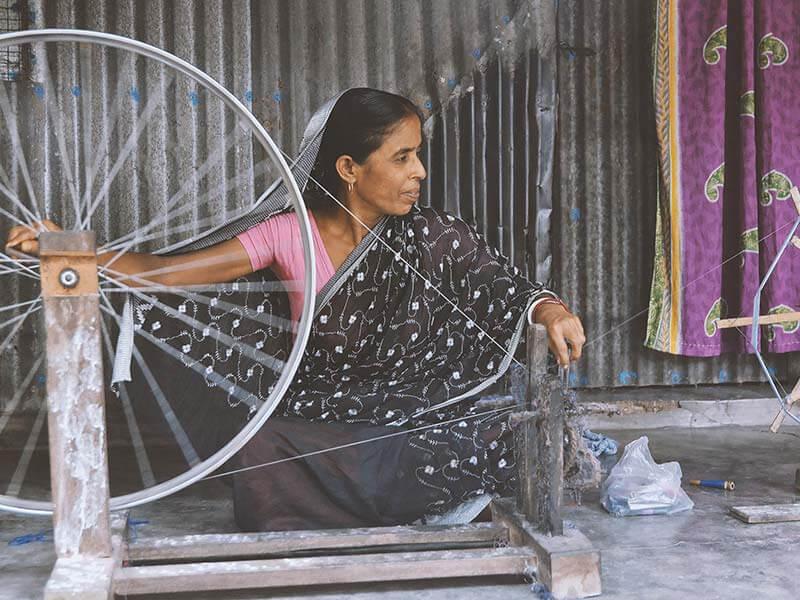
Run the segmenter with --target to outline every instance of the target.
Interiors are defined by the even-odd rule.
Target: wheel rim
[[[256,141],[274,163],[289,194],[289,198],[299,218],[306,272],[303,288],[303,308],[297,324],[295,342],[272,391],[245,426],[229,441],[212,455],[176,476],[141,490],[111,498],[111,510],[118,510],[135,506],[161,498],[186,487],[216,469],[234,455],[263,425],[275,409],[292,380],[302,357],[310,332],[314,308],[315,274],[311,228],[300,190],[280,151],[264,128],[238,99],[214,79],[190,64],[162,50],[135,40],[109,34],[87,31],[52,29],[20,32],[0,35],[0,48],[15,45],[43,43],[70,43],[93,44],[134,53],[172,69],[200,85],[225,105],[234,115],[245,123]],[[51,501],[31,500],[10,495],[0,495],[0,508],[28,514],[51,514],[53,509]],[[42,426],[41,408],[33,428]],[[26,263],[21,262],[16,266],[25,267]],[[30,373],[35,374],[36,369],[32,368]]]

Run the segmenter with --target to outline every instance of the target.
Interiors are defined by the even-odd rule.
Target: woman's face
[[[420,197],[420,181],[426,177],[426,172],[419,158],[422,142],[422,135],[420,121],[416,116],[409,116],[398,123],[385,137],[381,146],[368,156],[364,163],[355,165],[356,180],[350,200],[366,205],[373,210],[383,215],[403,215],[408,213]]]

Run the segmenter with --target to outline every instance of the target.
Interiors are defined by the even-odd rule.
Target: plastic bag
[[[694,505],[681,486],[681,467],[676,461],[658,465],[650,454],[647,436],[643,436],[626,446],[622,457],[612,469],[602,488],[601,504],[611,514],[617,516],[672,514],[691,509]]]

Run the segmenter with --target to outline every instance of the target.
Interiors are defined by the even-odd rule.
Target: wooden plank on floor
[[[134,563],[179,560],[229,559],[252,556],[270,557],[312,550],[347,549],[414,544],[460,544],[506,542],[508,538],[507,528],[489,522],[454,526],[405,526],[347,529],[249,533],[193,535],[154,539],[141,539],[128,545],[127,560]]]
[[[764,505],[731,507],[730,511],[732,515],[746,523],[752,524],[763,523],[772,523],[800,521],[800,503]]]
[[[445,578],[454,577],[522,574],[527,567],[536,568],[536,559],[532,549],[523,547],[371,554],[348,556],[330,556],[241,561],[193,563],[118,568],[114,577],[116,595],[134,595],[282,587]]]

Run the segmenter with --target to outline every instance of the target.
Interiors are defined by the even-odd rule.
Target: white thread
[[[407,430],[403,430],[367,439],[340,445],[311,452],[256,465],[250,466],[205,477],[202,479],[215,479],[252,470],[322,454],[333,451],[352,447],[367,443],[389,438],[413,433],[431,428],[438,427],[459,421],[463,421],[494,413],[498,413],[516,410],[515,406],[494,409],[472,415],[459,417],[446,421],[438,422]]]

